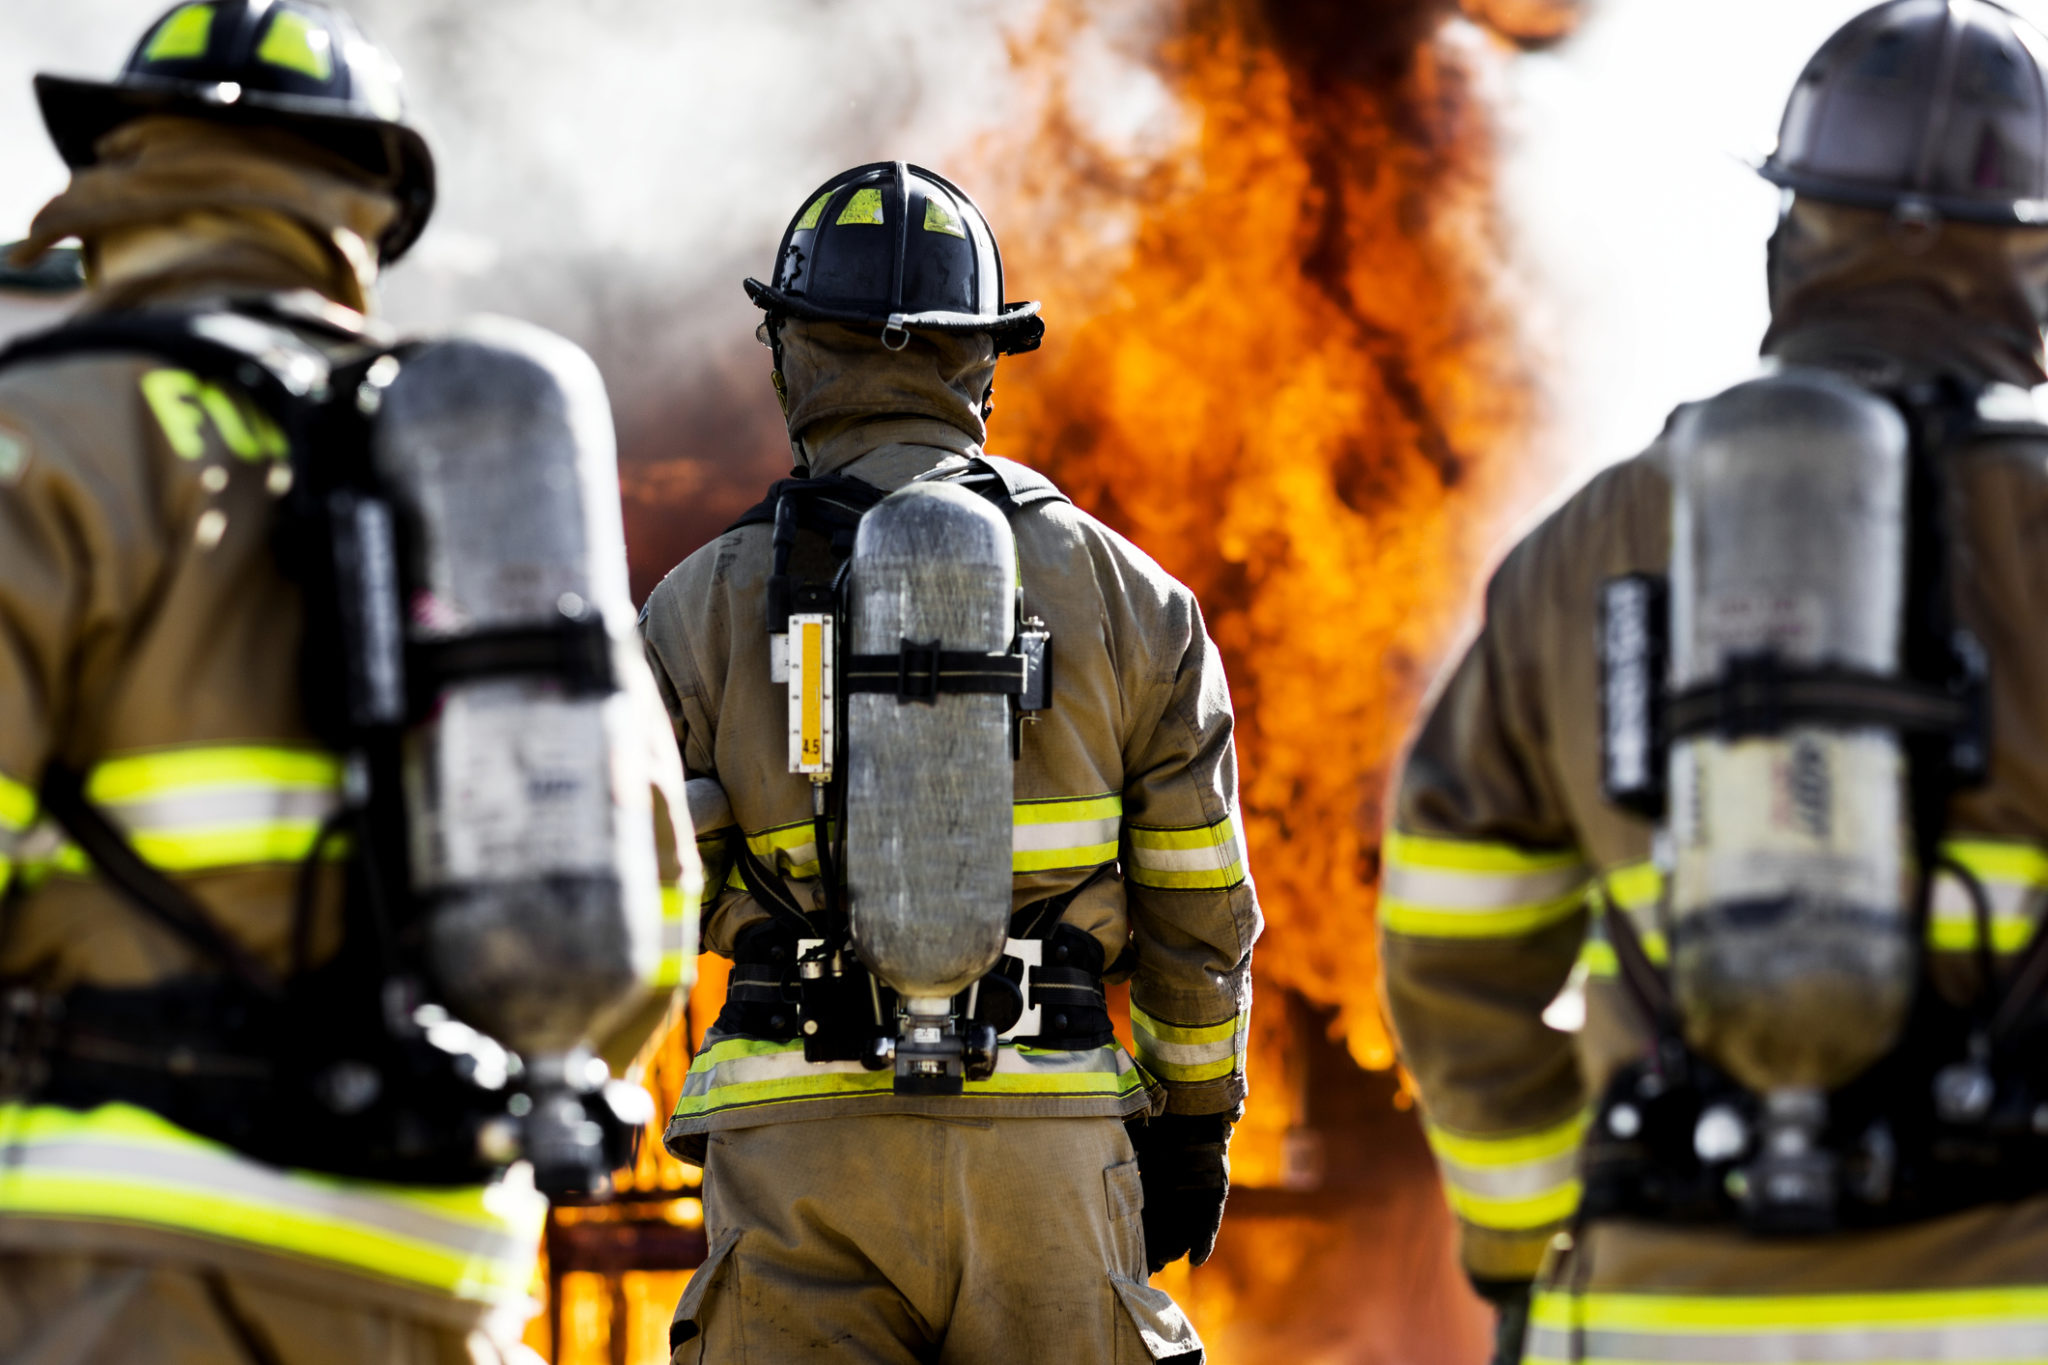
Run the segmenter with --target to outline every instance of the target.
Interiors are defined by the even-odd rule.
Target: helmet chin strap
[[[776,394],[782,414],[787,418],[789,405],[787,385],[783,372],[783,356],[779,330],[782,320],[780,315],[770,313],[757,330],[757,338],[771,350],[772,366],[770,380]]]

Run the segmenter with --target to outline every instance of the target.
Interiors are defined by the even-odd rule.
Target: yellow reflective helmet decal
[[[214,10],[212,4],[197,3],[187,5],[173,12],[159,27],[143,54],[144,61],[178,60],[204,56],[209,46]]]
[[[927,198],[923,226],[926,231],[942,233],[965,239],[968,234],[960,217],[935,199]]]
[[[794,230],[801,231],[815,229],[821,220],[824,210],[833,192],[828,190],[816,198],[806,209],[795,225]]]
[[[326,82],[333,78],[333,39],[329,32],[297,12],[280,8],[276,13],[256,54],[259,60],[271,65],[298,72],[317,81]]]
[[[881,191],[875,188],[865,188],[856,191],[849,199],[836,220],[837,225],[861,224],[870,225],[883,225],[884,221]]]

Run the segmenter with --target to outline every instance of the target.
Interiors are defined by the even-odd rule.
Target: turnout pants
[[[1146,1283],[1138,1169],[1121,1121],[1114,1119],[959,1119],[877,1115],[779,1123],[712,1134],[705,1167],[706,1226],[711,1250],[680,1302],[672,1334],[674,1365],[766,1365],[829,1361],[839,1365],[978,1365],[982,1362],[1057,1361],[1067,1365],[1118,1365],[1202,1359],[1200,1339],[1169,1296]]]
[[[0,1253],[0,1365],[367,1365],[515,1365],[538,1360],[523,1347],[496,1342],[482,1330],[467,1330],[369,1306],[333,1302],[245,1274],[183,1264],[66,1253]]]

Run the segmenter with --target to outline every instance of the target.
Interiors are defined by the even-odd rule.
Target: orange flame
[[[1042,291],[1050,330],[1046,351],[1004,367],[992,443],[1048,470],[1076,499],[1127,534],[1197,591],[1228,668],[1238,709],[1243,814],[1268,929],[1257,956],[1259,979],[1336,1010],[1333,1026],[1362,1067],[1384,1070],[1394,1057],[1378,1006],[1372,922],[1384,775],[1461,617],[1506,494],[1520,485],[1540,406],[1500,273],[1508,249],[1494,211],[1494,128],[1482,88],[1507,49],[1437,3],[1344,4],[1323,0],[1191,0],[1152,61],[1191,118],[1177,145],[1143,159],[1120,153],[1087,131],[1069,55],[1091,12],[1076,0],[1060,4],[1017,52],[1042,110],[1036,123],[985,151],[1015,292]],[[1563,0],[1471,0],[1474,14],[1497,12],[1518,39],[1558,37],[1573,12]]]
[[[1183,1262],[1159,1277],[1201,1326],[1215,1361],[1454,1361],[1484,1356],[1487,1319],[1457,1279],[1450,1223],[1394,1081],[1362,1076],[1394,1062],[1377,995],[1373,918],[1384,779],[1425,689],[1472,602],[1478,568],[1513,500],[1533,487],[1541,405],[1504,274],[1509,247],[1496,214],[1492,81],[1513,49],[1560,39],[1576,22],[1578,0],[1157,0],[1148,15],[1080,0],[1053,0],[1012,52],[1033,113],[979,148],[958,178],[979,189],[1005,244],[1013,295],[1044,297],[1051,333],[1046,351],[1002,367],[993,445],[1040,467],[1196,590],[1225,657],[1237,706],[1245,825],[1269,930],[1258,951],[1251,1105],[1233,1150],[1239,1185],[1215,1260],[1192,1274]],[[563,1286],[564,1362],[657,1361],[681,1274],[569,1275]],[[1156,72],[1183,121],[1165,142],[1134,151],[1092,127],[1085,46],[1129,47],[1143,17],[1165,34],[1123,54]],[[755,489],[666,486],[642,472],[628,484],[639,582],[673,563],[677,526],[696,531],[706,497],[737,510]],[[656,1051],[649,1087],[671,1105],[688,1054],[722,995],[723,963],[706,957],[690,1020]],[[685,1191],[692,1177],[653,1146],[625,1183],[642,1192]],[[702,1218],[687,1195],[663,1216]]]

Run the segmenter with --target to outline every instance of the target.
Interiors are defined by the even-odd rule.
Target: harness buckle
[[[19,984],[0,988],[0,1100],[35,1095],[49,1080],[50,1061],[64,1013],[61,999]]]
[[[1036,1037],[1044,1031],[1043,1006],[1036,999],[1031,972],[1044,966],[1045,941],[1041,939],[1022,939],[1011,937],[1005,944],[1003,956],[1023,962],[1026,970],[1020,982],[1025,1006],[1016,1023],[1001,1032],[1000,1037],[1007,1039],[1019,1037]]]
[[[897,693],[899,704],[911,701],[920,701],[928,705],[936,705],[939,689],[941,641],[937,639],[926,642],[917,642],[905,639],[901,643],[898,659]]]

